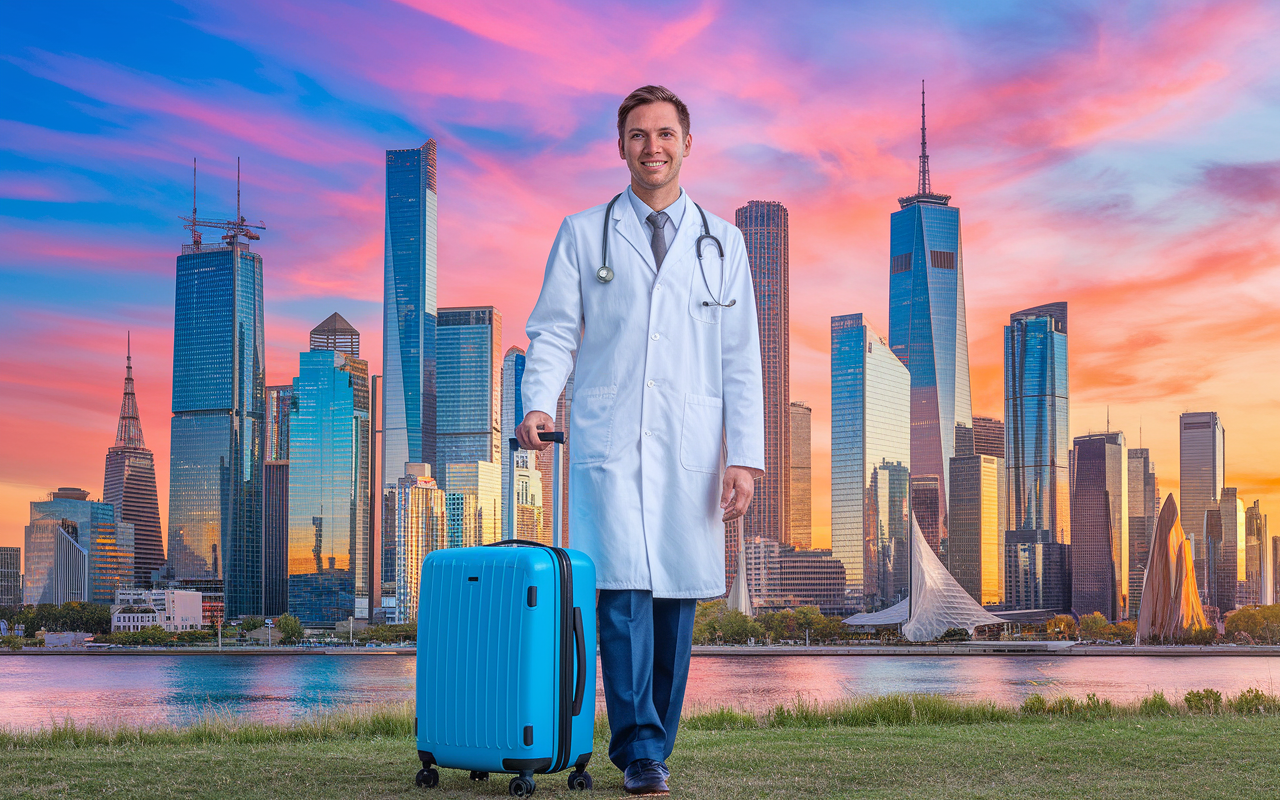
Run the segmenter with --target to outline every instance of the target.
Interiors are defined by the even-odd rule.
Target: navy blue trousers
[[[611,734],[608,757],[620,770],[641,757],[664,762],[674,748],[689,670],[696,599],[654,598],[649,591],[621,590],[600,590],[598,600],[598,633],[600,645],[602,675]]]

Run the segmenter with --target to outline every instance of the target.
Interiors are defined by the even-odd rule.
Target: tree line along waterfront
[[[839,615],[823,615],[816,606],[761,613],[753,617],[728,607],[724,599],[700,603],[695,614],[694,643],[700,645],[797,644],[826,645],[872,641],[908,645],[890,626],[862,632],[845,625]],[[40,633],[76,632],[91,635],[93,644],[126,646],[215,645],[219,634],[214,626],[176,633],[154,625],[139,631],[111,631],[111,606],[73,601],[65,603],[0,608],[0,620],[4,620],[9,635],[0,638],[0,646],[12,651],[44,645]],[[961,628],[948,631],[938,641],[966,641],[970,639],[1076,641],[1123,645],[1133,645],[1136,625],[1133,621],[1108,622],[1103,615],[1096,613],[1076,619],[1069,615],[1057,615],[1040,624],[1024,624],[1015,635],[990,625],[973,636]],[[1189,631],[1181,643],[1197,645],[1230,644],[1245,645],[1280,645],[1280,604],[1244,607],[1227,616],[1222,635],[1211,627]],[[368,626],[341,634],[308,635],[298,618],[286,614],[274,619],[273,643],[284,645],[315,643],[329,646],[404,643],[417,642],[417,626],[413,623]],[[222,646],[265,644],[265,617],[247,616],[222,628]],[[20,629],[26,636],[14,635]]]

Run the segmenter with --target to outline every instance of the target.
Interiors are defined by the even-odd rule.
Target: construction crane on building
[[[261,240],[255,230],[266,230],[265,225],[260,219],[257,224],[249,224],[241,213],[240,188],[240,160],[237,156],[237,212],[235,220],[221,220],[198,218],[196,204],[197,172],[196,158],[193,158],[193,205],[191,215],[179,217],[186,223],[183,228],[191,232],[193,246],[198,250],[202,245],[202,235],[199,228],[213,228],[225,231],[222,237],[224,248],[238,243],[240,235],[251,241]]]

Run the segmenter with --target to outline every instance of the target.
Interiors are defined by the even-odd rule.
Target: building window
[[[955,259],[956,255],[954,252],[942,251],[930,251],[931,261],[932,267],[936,269],[946,269],[953,270],[956,268]]]
[[[891,257],[891,274],[895,274],[911,270],[913,253],[905,253]]]

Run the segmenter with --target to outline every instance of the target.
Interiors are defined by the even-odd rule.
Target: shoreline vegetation
[[[681,731],[745,731],[756,730],[978,725],[983,724],[1032,724],[1049,721],[1106,721],[1184,718],[1280,717],[1280,697],[1253,687],[1227,697],[1211,687],[1171,698],[1159,691],[1132,702],[1111,701],[1089,693],[1086,697],[1030,695],[1020,705],[958,700],[939,695],[907,694],[855,697],[826,702],[795,701],[756,713],[728,707],[686,709],[681,721]],[[406,702],[329,709],[285,722],[264,722],[212,709],[187,725],[108,726],[97,724],[79,724],[69,718],[28,730],[0,725],[0,751],[161,745],[268,744],[364,739],[413,739],[414,704]],[[595,727],[597,740],[608,737],[607,718],[597,713]]]

